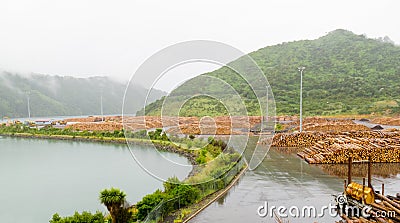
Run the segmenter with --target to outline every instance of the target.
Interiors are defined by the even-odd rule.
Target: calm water
[[[323,168],[313,165],[309,165],[296,156],[295,151],[283,152],[276,149],[271,149],[267,157],[259,167],[254,171],[248,171],[234,188],[232,188],[226,196],[208,207],[190,222],[196,223],[225,222],[241,223],[244,222],[275,222],[275,220],[268,215],[262,219],[257,213],[257,209],[267,202],[270,209],[272,205],[277,207],[282,206],[289,208],[294,205],[300,208],[307,206],[315,206],[319,214],[322,206],[327,206],[331,203],[334,204],[334,198],[330,195],[337,194],[343,191],[343,180],[348,176],[339,174],[343,172],[347,174],[347,166],[327,167]],[[388,165],[374,165],[373,169],[374,175],[372,183],[380,190],[381,183],[385,183],[385,194],[394,194],[400,191],[400,164],[392,164]],[[335,222],[336,217],[330,217],[327,210],[324,217],[320,218],[287,218],[291,223],[304,222]],[[362,183],[362,178],[358,177],[352,177],[357,182]],[[354,169],[360,170],[361,166],[354,166]],[[383,172],[382,176],[378,173]]]
[[[157,189],[162,187],[162,183],[149,175],[139,167],[131,156],[127,147],[123,145],[117,145],[94,143],[46,140],[9,138],[0,136],[0,222],[15,223],[41,223],[48,222],[52,215],[57,212],[61,215],[70,215],[76,211],[99,211],[106,212],[105,208],[99,203],[98,198],[99,191],[112,186],[120,188],[127,193],[127,200],[131,203],[135,203],[145,195],[151,193]],[[190,167],[182,168],[173,172],[168,162],[153,149],[142,146],[134,146],[135,153],[150,160],[151,164],[160,167],[160,173],[166,178],[174,175],[181,179],[185,178],[190,171]],[[186,158],[170,153],[163,153],[168,159],[185,164],[189,164]]]
[[[134,203],[147,194],[162,187],[162,183],[149,175],[138,166],[131,156],[126,146],[95,143],[11,138],[0,138],[0,222],[15,223],[25,222],[40,223],[47,222],[56,211],[62,215],[71,215],[76,210],[101,211],[106,212],[105,208],[99,204],[98,196],[99,190],[113,186],[120,188],[127,193],[127,200]],[[337,194],[343,190],[343,180],[347,172],[346,165],[324,166],[309,165],[297,157],[293,151],[271,149],[263,163],[254,171],[247,172],[235,187],[223,198],[213,204],[191,221],[200,223],[217,222],[276,222],[270,217],[260,218],[257,213],[258,207],[268,202],[269,207],[274,206],[284,206],[288,208],[294,205],[300,207],[313,205],[318,209],[333,202],[332,194]],[[385,194],[394,194],[400,191],[400,164],[374,164],[373,169],[374,174],[373,183],[379,191],[381,183],[385,183]],[[175,175],[182,179],[186,177],[191,168],[182,169],[172,172],[171,164],[151,148],[135,146],[135,153],[147,162],[160,167],[158,174],[167,177]],[[326,212],[325,217],[314,219],[304,218],[290,219],[290,222],[334,222],[335,218],[329,217]],[[356,182],[362,182],[360,173],[364,173],[365,167],[356,163],[353,167]],[[189,164],[185,158],[169,153],[163,153],[162,155],[181,164]]]

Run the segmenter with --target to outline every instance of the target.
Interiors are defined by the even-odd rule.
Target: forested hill
[[[0,71],[0,118],[5,116],[10,117],[28,117],[27,100],[29,94],[30,101],[31,117],[71,115],[92,115],[101,113],[101,95],[103,95],[103,106],[104,114],[122,114],[122,103],[126,85],[112,80],[106,77],[79,78],[43,75],[34,74],[30,75],[23,75]],[[142,108],[144,102],[138,99],[145,97],[147,90],[140,86],[135,86],[129,94],[132,96],[128,97],[137,99],[126,105],[130,107],[125,111],[132,111],[133,113]],[[162,97],[165,93],[161,91],[152,91],[150,102]]]
[[[271,85],[275,98],[278,114],[299,114],[299,101],[300,75],[297,69],[300,65],[305,67],[303,83],[304,113],[308,115],[362,114],[371,113],[400,113],[400,47],[395,45],[388,37],[376,39],[372,39],[344,30],[335,30],[316,40],[306,40],[291,42],[263,48],[249,54],[258,64],[266,75]],[[250,88],[238,83],[240,79],[229,69],[224,67],[208,74],[219,77],[231,84],[240,95],[245,96],[252,95]],[[199,115],[203,106],[212,102],[205,98],[201,98],[199,102],[192,102],[191,105],[199,105],[191,108],[191,115]],[[146,107],[146,114],[156,114],[161,104],[161,100]],[[253,101],[245,101],[252,114],[257,114]],[[184,89],[177,88],[174,93],[178,95]],[[214,111],[214,116],[225,111]]]

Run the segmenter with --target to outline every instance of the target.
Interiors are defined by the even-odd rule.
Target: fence
[[[203,198],[224,188],[228,186],[229,184],[234,178],[242,169],[245,165],[245,159],[242,158],[225,173],[219,177],[211,181],[196,185],[196,189],[197,187],[200,191],[201,195]],[[182,208],[180,204],[180,197],[176,197],[169,200],[163,201],[152,210],[147,216],[144,222],[147,223],[154,223],[158,222],[163,221],[165,216],[172,211]]]

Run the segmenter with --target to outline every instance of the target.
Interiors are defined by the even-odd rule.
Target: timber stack
[[[312,146],[307,147],[302,151],[297,154],[309,163],[314,164],[319,163],[323,164],[330,163],[346,163],[349,157],[353,157],[354,161],[359,162],[366,161],[371,156],[371,162],[378,162],[389,163],[400,162],[400,138],[397,133],[385,133],[381,132],[374,135],[380,138],[369,138],[372,134],[367,134],[368,137],[353,137],[361,134],[357,133],[344,133],[339,135],[327,137],[326,139],[319,141]]]
[[[272,146],[279,147],[299,147],[312,146],[317,142],[327,137],[350,133],[358,135],[361,137],[361,135],[367,135],[370,137],[374,137],[380,133],[373,133],[367,126],[352,123],[348,123],[347,124],[348,120],[343,120],[340,122],[336,121],[332,121],[323,123],[318,122],[316,123],[308,123],[304,125],[304,132],[282,133],[276,134],[273,141]]]
[[[318,163],[346,163],[349,157],[353,157],[354,161],[359,162],[366,161],[371,156],[371,162],[378,163],[395,163],[400,162],[400,138],[399,133],[391,133],[377,132],[373,134],[369,132],[365,134],[361,132],[346,132],[335,136],[331,136],[317,142],[312,146],[307,147],[302,151],[297,154],[299,156],[304,159],[309,163],[313,164]],[[370,136],[374,135],[374,137]]]
[[[288,134],[276,134],[272,143],[272,146],[279,147],[304,147],[304,149],[296,154],[304,159],[309,163],[313,164],[342,163],[346,163],[349,157],[353,157],[356,162],[361,162],[367,160],[370,156],[372,162],[392,163],[396,162],[400,162],[400,131],[361,131],[339,132],[335,131],[327,132],[317,132],[300,132]]]
[[[357,124],[334,124],[326,123],[324,124],[311,124],[306,126],[305,125],[303,129],[306,131],[321,131],[325,132],[330,131],[340,132],[355,131],[367,131],[371,130],[367,127],[363,125]]]
[[[322,140],[326,137],[326,133],[318,132],[298,132],[294,133],[289,133],[291,134],[283,133],[275,134],[273,141],[271,146],[278,147],[302,147],[311,146],[315,144],[317,142]]]
[[[381,118],[376,118],[371,121],[373,123],[375,123],[383,125],[400,126],[400,117],[379,117]]]
[[[370,208],[364,208],[364,210],[368,210],[366,214],[368,216],[348,216],[345,214],[341,214],[341,218],[344,219],[338,222],[341,223],[378,223],[376,222],[383,223],[400,223],[400,196],[385,196],[379,193],[375,193],[375,200],[373,203],[369,204]],[[363,207],[367,207],[361,203],[355,202],[358,206]]]
[[[122,132],[123,126],[121,123],[109,122],[84,122],[80,123],[68,124],[66,128],[69,128],[76,131],[109,131],[111,132],[117,130]]]

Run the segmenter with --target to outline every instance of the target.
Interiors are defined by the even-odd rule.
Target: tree
[[[149,213],[163,200],[166,199],[166,200],[170,199],[167,195],[160,190],[158,190],[154,192],[154,193],[146,195],[146,196],[142,198],[143,199],[136,204],[137,211],[138,209],[137,217],[140,221],[144,220]]]
[[[125,216],[124,211],[125,210],[123,206],[125,201],[126,194],[124,192],[117,188],[111,188],[109,189],[105,189],[100,192],[100,197],[99,195],[100,202],[106,206],[108,211],[109,211],[112,219],[112,223],[122,223],[121,218]]]
[[[80,222],[91,223],[104,223],[106,222],[102,213],[98,211],[94,214],[85,211],[81,213],[75,212],[73,216],[61,217],[58,213],[54,214],[52,218],[49,222],[52,223],[76,223]]]

